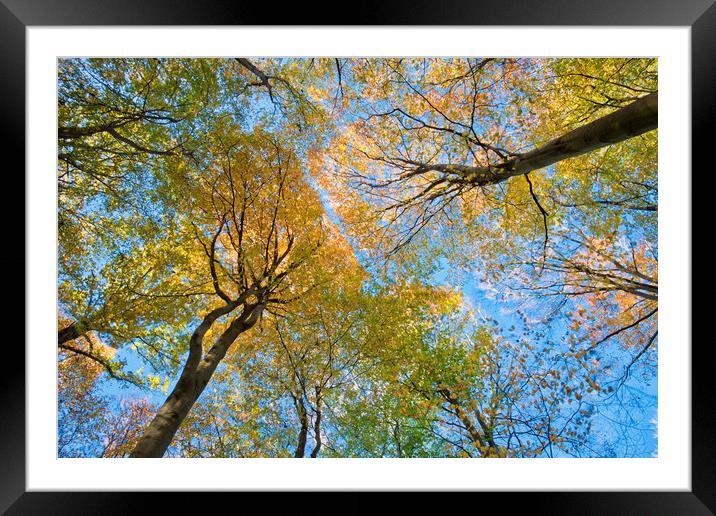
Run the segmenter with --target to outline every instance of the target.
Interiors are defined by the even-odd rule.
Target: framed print
[[[348,26],[327,18],[328,9],[291,9],[269,14],[255,6],[153,2],[147,5],[2,0],[3,92],[7,150],[25,147],[26,333],[24,363],[14,356],[5,374],[1,504],[8,514],[126,512],[185,502],[185,491],[255,499],[288,491],[349,491],[350,504],[364,511],[379,503],[378,491],[406,491],[430,505],[424,492],[451,491],[463,498],[511,496],[543,514],[711,514],[716,511],[713,403],[706,340],[692,337],[692,268],[692,226],[692,170],[707,170],[707,135],[714,113],[716,7],[710,1],[601,3],[457,2],[437,10],[429,3],[362,5]]]

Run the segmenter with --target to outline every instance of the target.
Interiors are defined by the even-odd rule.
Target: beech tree
[[[295,151],[285,149],[273,138],[260,132],[249,137],[217,134],[217,160],[214,175],[198,178],[195,195],[186,195],[202,215],[188,221],[196,232],[196,240],[203,251],[216,301],[210,304],[190,337],[189,352],[179,380],[133,452],[131,456],[162,456],[177,429],[238,336],[252,328],[265,312],[270,315],[288,309],[290,303],[316,286],[310,280],[318,277],[309,273],[318,267],[322,276],[338,271],[346,260],[341,254],[341,245],[325,220],[316,195],[305,183]],[[204,351],[204,340],[208,337],[214,342]],[[218,320],[228,315],[223,323]]]
[[[656,250],[656,143],[657,101],[655,61],[647,59],[522,60],[504,59],[388,59],[347,61],[345,67],[356,77],[349,108],[358,113],[322,162],[324,187],[329,190],[347,227],[377,258],[431,245],[442,247],[456,267],[481,270],[483,276],[514,291],[552,284],[552,296],[607,289],[647,288],[653,302],[657,288],[653,274],[648,281],[623,266],[618,274],[589,269],[584,246],[587,242],[621,242],[621,235],[629,234],[634,246]],[[601,247],[601,253],[615,259],[622,251]],[[653,310],[653,306],[621,326],[629,325]],[[583,289],[565,288],[576,281]],[[581,243],[574,242],[575,231],[579,231]],[[606,328],[605,335],[620,328]]]
[[[380,219],[372,218],[369,223],[392,228],[393,246],[401,247],[434,218],[450,217],[449,207],[472,200],[472,192],[485,197],[492,195],[486,188],[523,175],[530,184],[530,172],[640,135],[656,128],[658,113],[658,95],[654,81],[638,89],[636,94],[607,103],[598,103],[599,109],[576,109],[559,94],[575,89],[574,84],[565,85],[563,77],[587,76],[585,88],[590,96],[599,97],[601,85],[633,90],[629,85],[621,85],[613,72],[607,79],[567,70],[563,61],[503,60],[494,59],[462,60],[383,59],[379,60],[354,60],[352,71],[356,84],[350,108],[360,113],[342,134],[338,135],[331,155],[341,185],[349,186],[376,205],[382,214]],[[622,75],[630,76],[645,67],[651,69],[655,64],[647,60],[627,67],[627,63],[614,63]],[[543,90],[557,90],[558,101],[553,93],[544,95]]]

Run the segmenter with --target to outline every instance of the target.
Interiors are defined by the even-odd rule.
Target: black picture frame
[[[442,3],[435,0],[355,1],[340,15],[335,3],[322,2],[285,4],[278,8],[259,2],[216,0],[205,2],[186,0],[0,0],[0,102],[4,149],[20,158],[16,167],[5,166],[5,178],[18,180],[24,168],[25,114],[25,30],[27,26],[104,25],[460,25],[691,26],[692,140],[692,169],[714,173],[709,130],[716,117],[716,0],[460,0]],[[716,389],[709,353],[713,338],[692,339],[692,490],[688,492],[647,492],[451,493],[449,504],[479,496],[481,506],[494,501],[507,510],[522,506],[532,514],[604,514],[687,515],[716,514],[716,406],[712,397]],[[170,513],[171,506],[187,506],[189,493],[56,492],[25,492],[25,358],[17,343],[11,360],[7,359],[0,375],[2,406],[0,421],[0,510],[12,514],[125,514],[155,511],[159,507]],[[8,271],[25,267],[25,279],[29,274],[20,242],[24,240],[24,225],[13,238],[6,232],[4,241],[14,249],[1,259]],[[376,493],[348,493],[338,512],[364,512],[383,504]],[[266,493],[216,493],[217,504],[251,501],[264,504]],[[447,498],[412,492],[411,499],[426,509],[445,510]],[[271,496],[271,503],[295,503],[295,494],[284,497]],[[693,303],[692,321],[699,321],[698,313],[704,309]],[[692,251],[692,271],[699,270],[699,257]],[[18,340],[16,334],[6,334],[5,347]],[[27,191],[23,182],[15,185],[15,191]],[[692,196],[692,207],[699,205]],[[709,191],[699,185],[698,192]]]

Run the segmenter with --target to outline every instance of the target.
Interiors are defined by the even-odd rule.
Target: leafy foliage
[[[657,203],[657,133],[647,127],[625,136],[620,128],[638,108],[656,117],[649,103],[658,90],[655,59],[380,58],[376,59],[141,59],[64,59],[58,63],[58,264],[59,456],[280,457],[532,457],[644,455],[655,448],[635,422],[653,415],[650,393],[656,370],[658,291]],[[598,126],[615,136],[611,144],[592,145],[583,131]],[[567,153],[556,143],[565,140],[576,148]]]

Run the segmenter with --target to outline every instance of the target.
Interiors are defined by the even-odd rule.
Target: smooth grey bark
[[[522,175],[572,157],[576,157],[600,148],[640,135],[657,128],[658,124],[658,92],[654,92],[638,99],[634,102],[607,115],[571,131],[531,151],[513,157],[497,164],[483,167],[449,164],[422,165],[415,171],[422,172],[433,170],[456,176],[449,181],[462,184],[485,185],[500,183],[512,177]]]
[[[209,313],[196,329],[190,340],[190,350],[179,380],[136,445],[130,456],[137,458],[159,458],[163,456],[181,424],[206,386],[217,367],[237,337],[255,325],[264,308],[264,304],[246,304],[241,313],[217,339],[206,355],[202,358],[202,348],[203,337],[217,319],[238,307],[241,302],[237,301],[218,308]]]
[[[316,458],[320,451],[322,445],[321,434],[322,406],[321,389],[318,387],[315,388],[316,394],[316,416],[314,425],[315,445],[310,455],[312,458]]]
[[[302,398],[300,395],[297,397],[292,395],[298,414],[300,423],[300,427],[297,446],[293,456],[296,458],[303,458],[305,454],[305,449],[307,440],[308,428],[308,415]]]
[[[78,323],[73,323],[68,326],[58,331],[58,344],[64,344],[70,341],[79,338],[83,334],[78,327]]]

